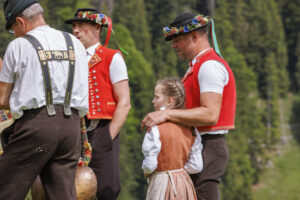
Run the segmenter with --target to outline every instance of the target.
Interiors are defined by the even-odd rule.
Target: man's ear
[[[197,41],[200,36],[198,32],[196,31],[192,31],[191,34],[193,41]]]
[[[98,24],[97,23],[96,28],[99,33],[101,33],[101,31],[102,27]]]
[[[22,26],[25,25],[25,19],[24,19],[21,17],[16,17],[16,22],[19,26],[21,23]]]

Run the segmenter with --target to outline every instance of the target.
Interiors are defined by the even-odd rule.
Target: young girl
[[[192,182],[188,174],[199,173],[202,169],[203,165],[201,153],[202,147],[200,136],[195,129],[196,134],[194,133],[192,128],[169,122],[166,122],[152,128],[151,131],[146,133],[144,139],[142,149],[145,158],[143,161],[142,167],[145,175],[148,179],[149,186],[147,193],[147,200],[196,200],[196,193]],[[172,78],[166,78],[157,82],[155,89],[155,95],[152,102],[154,105],[155,110],[170,109],[184,109],[185,97],[184,87],[178,79]]]

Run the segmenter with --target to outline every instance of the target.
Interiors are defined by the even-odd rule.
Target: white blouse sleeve
[[[145,159],[144,159],[142,164],[142,168],[146,174],[151,174],[157,167],[157,163],[158,163],[157,159],[158,155],[159,154],[161,149],[160,134],[157,126],[154,126],[151,130],[151,131],[146,133],[144,137],[144,139],[142,147],[142,151],[144,155]]]
[[[196,128],[195,129],[196,137],[193,145],[190,152],[188,160],[184,167],[185,170],[190,174],[194,174],[198,173],[202,171],[203,165],[202,152],[203,146],[201,142],[202,141],[201,136]]]

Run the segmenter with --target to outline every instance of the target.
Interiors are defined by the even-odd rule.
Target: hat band
[[[164,35],[165,37],[169,37],[173,35],[177,35],[187,33],[199,28],[203,27],[210,23],[209,17],[205,17],[202,15],[197,15],[192,21],[190,24],[180,27],[164,27],[163,32],[164,30]]]
[[[80,11],[77,16],[77,18],[88,20],[96,23],[102,26],[102,25],[104,26],[108,26],[109,24],[108,17],[103,14],[97,14],[96,12],[96,14],[90,11]]]

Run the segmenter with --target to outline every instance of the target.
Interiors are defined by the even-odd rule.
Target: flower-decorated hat
[[[109,17],[105,16],[105,15],[100,13],[98,10],[91,8],[81,8],[77,9],[75,14],[73,18],[65,21],[66,24],[71,24],[74,22],[79,21],[92,22],[98,24],[102,26],[108,27],[109,23]]]
[[[183,13],[176,17],[170,25],[169,27],[164,27],[164,30],[165,40],[168,41],[172,40],[175,36],[186,34],[193,31],[206,26],[210,24],[210,19],[209,17],[205,17],[202,15],[196,15],[189,13]]]
[[[90,22],[97,24],[98,24],[101,26],[107,27],[108,29],[107,35],[105,43],[105,46],[107,46],[111,34],[112,28],[112,23],[111,19],[107,16],[103,14],[101,14],[98,10],[91,8],[81,8],[77,9],[75,14],[73,18],[65,21],[66,24],[72,24],[72,23],[77,21]]]
[[[170,25],[169,27],[167,26],[163,28],[163,29],[164,34],[166,42],[171,40],[175,37],[181,35],[187,34],[191,32],[207,26],[210,25],[210,33],[214,46],[215,51],[221,56],[218,46],[216,37],[214,29],[214,24],[213,19],[210,18],[210,17],[199,14],[196,15],[191,13],[184,13],[177,16]]]
[[[120,45],[116,36],[112,28],[112,19],[105,15],[100,13],[98,10],[91,8],[78,8],[73,18],[65,21],[66,24],[71,24],[76,21],[91,22],[108,28],[107,34],[105,42],[105,46],[107,46],[110,38],[111,33],[113,33],[114,36],[121,52],[128,54]]]

